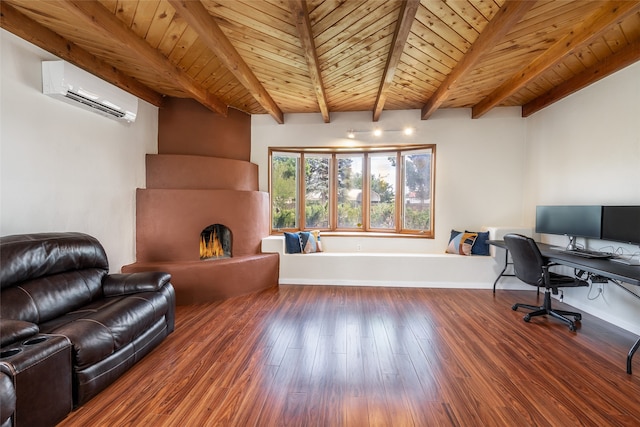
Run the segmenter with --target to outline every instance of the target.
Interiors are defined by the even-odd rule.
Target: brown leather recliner
[[[175,295],[168,273],[152,272],[125,274],[108,274],[108,263],[105,251],[96,238],[80,233],[42,233],[0,237],[0,321],[2,340],[0,371],[12,378],[16,399],[14,424],[29,424],[30,405],[39,412],[38,423],[52,424],[64,417],[70,409],[67,405],[80,406],[100,392],[162,341],[174,329]],[[65,402],[64,389],[70,394]]]

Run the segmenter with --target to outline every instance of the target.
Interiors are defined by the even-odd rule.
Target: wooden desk
[[[626,283],[640,287],[640,266],[632,266],[615,262],[608,259],[594,258],[587,258],[563,252],[555,246],[542,243],[537,243],[540,250],[541,254],[551,262],[607,278],[612,283],[617,285],[635,297],[640,299],[640,296],[621,286],[620,282]],[[496,279],[493,286],[493,291],[495,292],[496,285],[501,277],[510,276],[514,275],[510,273],[506,273],[508,266],[513,264],[509,261],[508,253],[508,249],[504,241],[494,240],[490,240],[488,243],[499,248],[505,249],[505,264],[503,269]],[[630,349],[627,358],[627,373],[632,374],[632,358],[634,354],[640,347],[640,337]]]

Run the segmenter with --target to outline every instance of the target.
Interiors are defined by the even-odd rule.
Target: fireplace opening
[[[200,260],[212,260],[228,258],[232,256],[231,247],[232,249],[232,238],[230,229],[222,224],[214,224],[207,227],[201,232],[200,239]]]

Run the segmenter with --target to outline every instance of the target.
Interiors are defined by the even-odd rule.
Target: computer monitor
[[[602,206],[582,205],[567,205],[563,206],[536,206],[536,233],[561,235],[565,235],[570,238],[569,249],[573,249],[576,237],[580,237],[600,239],[601,235],[602,217]]]
[[[640,245],[640,206],[604,206],[602,216],[602,232],[601,239],[606,240],[614,241],[638,245]]]

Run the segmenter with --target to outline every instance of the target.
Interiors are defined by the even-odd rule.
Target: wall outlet
[[[361,251],[361,244],[357,244],[356,247],[356,251],[359,251],[357,252]]]

